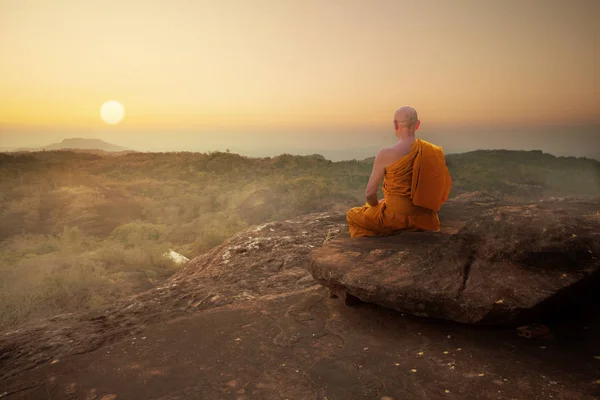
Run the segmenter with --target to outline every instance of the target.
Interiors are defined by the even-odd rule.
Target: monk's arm
[[[372,206],[377,206],[379,202],[378,197],[378,190],[383,180],[385,173],[385,164],[383,151],[380,151],[376,157],[374,162],[373,167],[369,181],[365,192],[366,198],[367,203]]]

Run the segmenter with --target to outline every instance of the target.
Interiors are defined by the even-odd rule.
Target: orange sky
[[[103,124],[98,113],[103,102],[114,98],[126,106],[126,118],[115,129],[233,127],[338,127],[390,123],[394,109],[405,104],[413,105],[429,123],[497,123],[523,121],[534,123],[593,121],[600,120],[600,23],[600,1],[496,1],[268,0],[162,1],[0,0],[0,135],[12,129],[39,129],[46,127],[95,128]]]

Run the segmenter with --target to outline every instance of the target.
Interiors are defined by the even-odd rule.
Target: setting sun
[[[125,113],[125,109],[123,105],[117,101],[111,100],[104,103],[101,107],[100,113],[102,120],[108,124],[118,124],[123,118]]]

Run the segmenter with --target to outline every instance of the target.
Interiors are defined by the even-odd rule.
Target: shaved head
[[[415,109],[409,106],[405,106],[398,109],[394,114],[394,120],[398,122],[398,125],[406,127],[410,129],[414,129],[418,121],[418,117],[417,113]]]

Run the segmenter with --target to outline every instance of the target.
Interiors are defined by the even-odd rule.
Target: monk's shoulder
[[[428,147],[433,150],[437,152],[441,152],[443,155],[443,147],[430,142],[426,141],[422,139],[416,139],[419,140],[422,146],[424,146]]]
[[[390,147],[390,158],[397,159],[401,158],[409,154],[410,154],[415,142],[413,141],[401,141],[396,144],[395,145]]]
[[[378,153],[375,160],[378,164],[386,165],[390,163],[390,161],[394,161],[396,152],[394,151],[393,147],[387,147],[380,149]]]

